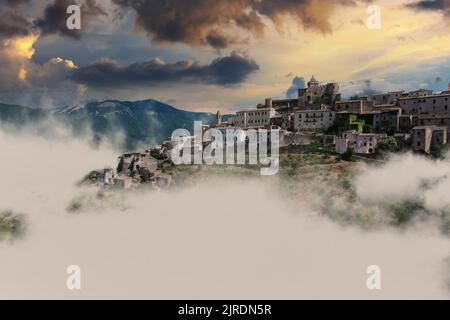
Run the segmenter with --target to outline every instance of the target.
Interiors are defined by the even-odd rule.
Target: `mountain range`
[[[216,115],[211,113],[194,112],[178,109],[165,103],[151,99],[141,101],[128,101],[110,100],[89,102],[82,106],[68,106],[49,109],[27,107],[0,103],[0,122],[20,127],[46,120],[50,117],[58,120],[73,130],[75,134],[81,133],[87,127],[92,129],[93,141],[98,141],[103,138],[112,139],[122,134],[123,140],[123,148],[128,149],[134,148],[138,145],[143,144],[149,145],[161,143],[170,136],[175,129],[184,128],[193,131],[194,121],[201,121],[209,125],[216,123]],[[225,121],[229,116],[223,116]]]

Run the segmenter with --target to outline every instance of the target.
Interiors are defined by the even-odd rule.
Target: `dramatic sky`
[[[302,86],[313,74],[321,81],[338,81],[345,96],[383,91],[424,87],[438,91],[446,89],[450,79],[450,0],[164,0],[0,0],[0,101],[38,107],[80,104],[91,99],[120,99],[133,100],[153,98],[190,110],[214,111],[218,109],[229,111],[251,107],[269,97],[280,98],[295,97],[296,88]],[[67,6],[80,3],[82,10],[82,30],[71,31],[66,28]],[[372,30],[367,27],[368,7],[371,3],[381,8],[381,30]]]

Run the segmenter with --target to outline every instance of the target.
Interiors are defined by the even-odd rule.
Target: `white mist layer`
[[[351,228],[342,229],[325,219],[317,217],[301,199],[289,200],[276,192],[276,187],[259,181],[215,180],[173,192],[138,193],[124,197],[127,210],[120,206],[99,212],[88,212],[75,215],[65,212],[69,201],[81,192],[73,185],[90,170],[112,163],[117,155],[105,148],[99,152],[76,140],[71,139],[50,141],[28,136],[0,135],[2,178],[0,182],[1,208],[27,213],[29,228],[24,239],[0,244],[0,298],[60,298],[64,299],[93,298],[249,299],[354,298],[362,299],[421,298],[448,299],[448,239],[428,231],[386,232],[365,232]],[[366,286],[366,268],[370,265],[380,265],[382,272],[382,291],[369,291]],[[66,288],[66,267],[78,264],[81,268],[81,291],[71,291]]]
[[[367,168],[359,178],[355,182],[357,194],[362,200],[381,203],[387,201],[418,200],[423,201],[427,209],[434,210],[441,210],[447,208],[450,204],[450,159],[431,161],[421,157],[407,154],[402,156],[395,156],[385,165],[379,168]],[[426,188],[423,187],[426,182]]]

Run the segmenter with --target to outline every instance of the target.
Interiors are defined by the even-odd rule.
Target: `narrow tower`
[[[221,110],[217,111],[216,116],[216,125],[219,126],[222,124],[222,116],[220,112],[220,111]]]

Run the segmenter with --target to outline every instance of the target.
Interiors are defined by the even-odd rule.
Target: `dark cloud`
[[[122,8],[134,10],[137,16],[136,24],[138,28],[144,29],[155,42],[181,42],[193,45],[209,45],[220,50],[232,44],[243,42],[237,35],[230,31],[235,26],[242,28],[257,37],[262,35],[265,27],[262,17],[269,18],[278,28],[284,23],[285,17],[290,16],[300,22],[306,29],[310,29],[325,33],[332,33],[332,28],[329,19],[336,5],[355,5],[355,0],[329,0],[325,1],[317,0],[186,0],[112,0]]]
[[[40,18],[35,21],[35,25],[40,29],[44,35],[54,33],[58,33],[62,35],[69,36],[75,38],[80,38],[80,30],[69,30],[66,25],[66,23],[68,16],[66,11],[68,7],[73,4],[70,0],[55,0],[55,2],[49,5],[45,9],[44,16]]]
[[[85,84],[92,87],[113,88],[124,86],[125,87],[144,85],[156,85],[170,83],[175,84],[198,83],[225,86],[240,84],[252,73],[258,71],[259,67],[255,61],[244,55],[233,52],[230,56],[218,58],[206,66],[190,61],[182,61],[174,63],[166,63],[160,59],[157,59],[147,62],[134,63],[126,66],[121,66],[113,61],[105,59],[94,64],[80,68],[74,71],[70,79],[78,83]]]
[[[3,6],[13,7],[17,7],[30,2],[30,0],[0,0],[0,5]]]
[[[70,5],[77,4],[72,0],[55,0],[54,2],[46,7],[44,12],[44,16],[36,20],[35,24],[41,31],[43,35],[57,33],[61,35],[70,37],[75,39],[79,39],[82,33],[82,31],[86,26],[89,20],[96,16],[106,14],[104,10],[97,4],[95,0],[86,0],[82,2],[78,2],[81,6],[81,30],[69,30],[66,24],[68,16],[67,9]]]
[[[22,15],[21,10],[24,4],[30,3],[30,0],[0,0],[0,36],[12,37],[17,36],[24,36],[30,34],[33,30],[33,25]]]
[[[364,87],[362,91],[359,93],[363,96],[370,96],[379,93],[380,91],[374,88],[373,85],[372,80],[368,79],[367,79],[363,81],[364,85]]]
[[[365,80],[360,80],[353,82],[353,85],[356,85],[357,89],[356,87],[354,94],[356,94],[360,96],[369,96],[377,94],[381,92],[381,91],[374,88],[374,85],[373,80],[369,79],[363,79]]]
[[[407,7],[418,10],[433,11],[440,11],[447,15],[448,16],[450,16],[450,0],[425,0],[421,1],[418,1],[414,3],[408,4]]]
[[[298,89],[306,88],[305,87],[305,81],[303,77],[299,77],[297,76],[292,80],[292,84],[286,92],[287,98],[292,99],[294,99],[298,97]]]
[[[225,36],[217,32],[214,32],[214,31],[209,34],[208,35],[206,39],[208,43],[209,44],[213,47],[217,49],[224,49],[228,47],[229,43],[228,38]]]
[[[18,36],[24,36],[29,34],[32,32],[33,26],[28,20],[19,14],[14,10],[9,8],[3,12],[0,16],[0,34],[7,37]]]

